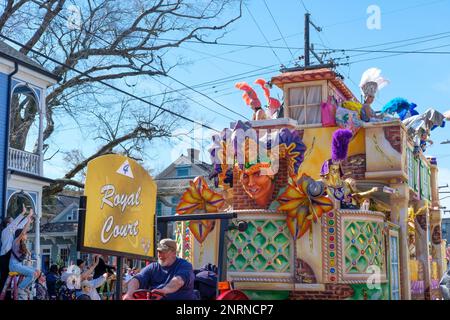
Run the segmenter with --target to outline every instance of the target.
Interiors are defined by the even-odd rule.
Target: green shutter
[[[417,192],[418,190],[418,184],[419,186],[418,179],[418,172],[420,168],[419,161],[416,159],[414,159],[414,191]]]
[[[424,174],[424,170],[423,169],[424,167],[421,161],[419,162],[420,170],[420,175],[419,179],[420,183],[420,193],[421,199],[423,199],[425,195],[425,184],[426,178]]]
[[[427,169],[427,173],[428,189],[428,200],[432,201],[431,200],[431,193],[432,195],[431,188],[431,172],[430,168]]]

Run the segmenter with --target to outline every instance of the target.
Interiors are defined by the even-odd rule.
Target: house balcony
[[[29,152],[12,148],[9,148],[8,170],[14,170],[39,176],[43,175],[42,174],[41,158],[39,155]]]

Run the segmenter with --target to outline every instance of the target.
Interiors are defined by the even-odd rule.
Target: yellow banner
[[[83,233],[84,237],[82,245],[84,247],[115,252],[121,255],[136,255],[150,257],[154,255],[154,226],[157,186],[145,169],[133,160],[121,155],[105,155],[88,162],[85,186],[85,195],[87,199],[85,222]]]

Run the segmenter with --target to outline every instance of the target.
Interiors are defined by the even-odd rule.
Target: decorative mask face
[[[425,214],[420,214],[422,215],[418,215],[417,214],[416,219],[420,226],[422,230],[426,230],[427,224],[427,218]]]
[[[266,206],[269,202],[271,200],[274,188],[273,176],[267,175],[263,175],[260,170],[250,173],[245,172],[241,173],[240,180],[243,186],[245,192],[260,206]]]
[[[432,234],[432,240],[433,244],[438,245],[441,243],[441,229],[439,225],[435,225],[437,226],[434,226]]]
[[[330,171],[330,175],[331,175],[335,176],[340,174],[339,170],[339,166],[334,164],[332,164],[329,169]]]
[[[330,164],[329,167],[329,172],[325,177],[327,184],[332,187],[341,187],[342,185],[341,173],[339,164]]]

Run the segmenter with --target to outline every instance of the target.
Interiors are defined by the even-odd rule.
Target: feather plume
[[[244,92],[243,96],[242,96],[246,104],[254,108],[258,108],[261,107],[261,103],[257,96],[256,92],[245,82],[238,82],[240,83],[236,83],[235,87],[240,90],[243,90]]]
[[[270,90],[265,80],[263,79],[257,79],[254,83],[260,85],[264,92],[264,96],[265,96],[267,101],[270,114],[272,116],[276,111],[278,109],[282,106],[279,100],[274,98],[270,96]]]
[[[347,157],[348,147],[351,140],[353,136],[352,131],[347,129],[338,129],[338,130],[334,132],[332,139],[332,160],[335,161],[342,161],[346,159]]]

